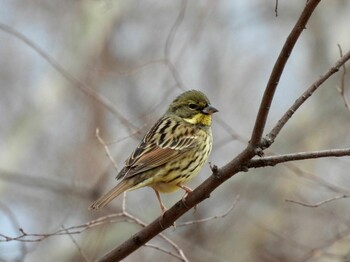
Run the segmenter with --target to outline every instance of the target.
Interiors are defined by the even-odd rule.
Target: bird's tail
[[[96,210],[105,206],[115,198],[122,193],[132,187],[131,186],[130,181],[124,180],[117,185],[113,188],[107,193],[101,197],[89,206],[88,210]]]

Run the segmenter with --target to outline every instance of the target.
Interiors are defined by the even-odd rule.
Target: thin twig
[[[11,237],[0,233],[0,242],[8,242],[12,241],[25,242],[39,242],[46,239],[51,237],[65,235],[69,235],[72,239],[72,235],[80,234],[87,230],[99,226],[119,222],[127,222],[135,224],[144,228],[148,224],[124,210],[122,212],[113,214],[105,216],[99,218],[80,225],[68,227],[63,226],[55,232],[49,233],[39,234],[35,233],[35,234],[28,233],[22,228],[18,229],[21,234],[15,237]],[[157,236],[162,239],[175,249],[178,254],[170,253],[183,261],[188,261],[182,249],[175,243],[163,234],[161,233]],[[159,247],[158,249],[168,254],[168,251]],[[75,243],[77,242],[74,239],[71,240]],[[236,197],[235,203],[238,199]],[[84,256],[83,252],[80,253]],[[76,244],[78,248],[80,247]]]
[[[176,254],[170,251],[164,249],[158,246],[151,244],[146,243],[144,246],[155,249],[169,255],[174,257],[180,260],[180,261],[187,262],[189,261],[186,259],[185,259],[179,255]]]
[[[183,20],[185,15],[187,3],[187,0],[182,0],[181,3],[181,7],[178,15],[176,19],[169,32],[164,48],[164,58],[170,60],[170,55],[172,44],[178,28]]]
[[[287,122],[294,114],[299,107],[319,88],[322,84],[334,74],[339,71],[340,67],[342,67],[350,58],[350,51],[347,52],[347,53],[336,62],[332,68],[331,68],[325,73],[316,81],[301,95],[281,118],[270,132],[271,133],[267,134],[265,140],[268,145],[274,142],[274,141],[276,137]]]
[[[125,213],[126,211],[126,202],[127,192],[124,191],[123,193],[122,208],[122,212]]]
[[[111,215],[105,216],[80,225],[68,227],[64,229],[59,229],[54,232],[50,233],[41,234],[35,233],[34,234],[25,232],[23,228],[18,229],[21,234],[15,237],[10,237],[0,233],[0,242],[18,241],[25,242],[39,242],[45,239],[56,236],[65,235],[69,232],[69,234],[79,234],[83,232],[88,229],[98,226],[106,224],[118,222],[123,221],[127,221],[131,220],[122,213],[117,213]]]
[[[241,142],[245,144],[246,144],[249,139],[240,135],[224,120],[219,116],[218,115],[214,117],[214,122],[217,122],[230,136],[231,141],[234,140],[240,141]]]
[[[339,195],[334,197],[315,203],[316,204],[311,204],[300,202],[295,200],[287,199],[284,201],[300,205],[307,207],[318,207],[324,204],[337,200],[345,198],[349,198],[350,196],[348,195]]]
[[[44,176],[37,176],[30,173],[21,173],[12,171],[4,170],[0,168],[0,180],[4,180],[11,183],[15,183],[16,185],[28,187],[36,189],[44,190],[48,190],[52,193],[56,193],[60,195],[69,195],[74,196],[85,199],[88,197],[88,189],[84,187],[79,187],[75,185],[73,186],[66,183],[58,179],[54,179],[48,178]]]
[[[123,77],[128,76],[134,75],[140,71],[145,70],[149,67],[159,64],[162,65],[164,65],[164,59],[162,58],[163,59],[159,59],[149,60],[149,61],[142,64],[136,65],[129,69],[124,70],[114,69],[116,68],[112,69],[115,71],[111,72],[108,72],[104,70],[95,70],[98,72],[102,74],[102,75],[111,76]]]
[[[170,56],[171,54],[171,49],[173,42],[175,36],[178,29],[184,18],[186,10],[187,2],[187,0],[182,0],[180,10],[178,15],[176,19],[169,32],[164,48],[164,63],[167,67],[174,79],[177,85],[180,89],[185,90],[185,88],[180,76],[180,75],[177,69],[173,63]]]
[[[112,142],[105,143],[107,146],[110,145],[119,143],[134,136],[139,135],[140,135],[141,131],[145,126],[144,124],[144,126],[132,133],[128,135],[123,137],[116,140],[110,141]]]
[[[185,255],[182,249],[174,242],[163,234],[159,234],[159,238],[160,237],[171,245],[178,253],[185,261],[189,261],[188,260]]]
[[[8,206],[1,202],[0,203],[0,211],[1,211],[5,214],[1,216],[2,218],[2,219],[6,216],[7,216],[9,221],[10,221],[12,227],[15,231],[18,228],[20,224],[18,219],[17,218],[17,217]],[[22,242],[20,242],[19,245],[18,250],[20,250],[18,258],[18,261],[24,261],[25,259],[25,257],[28,252],[26,245]],[[3,221],[2,223],[4,223]]]
[[[176,226],[178,227],[191,225],[206,222],[220,218],[223,218],[229,214],[234,208],[239,200],[240,195],[237,195],[230,207],[223,213],[221,214],[210,217],[205,218],[192,221],[185,222],[177,224]]]
[[[104,147],[106,154],[112,163],[114,167],[117,172],[118,173],[119,173],[119,169],[116,163],[111,155],[108,147],[105,143],[103,139],[100,137],[99,132],[99,128],[96,128],[96,130],[95,135],[98,140]]]
[[[327,181],[320,176],[318,176],[313,173],[304,170],[295,164],[291,162],[289,162],[284,165],[289,169],[295,174],[303,178],[313,182],[329,190],[337,193],[341,192],[344,194],[349,194],[350,196],[350,190],[344,187],[341,187],[333,184]]]
[[[342,71],[340,85],[340,87],[337,87],[337,89],[341,96],[344,102],[344,104],[348,111],[350,111],[350,103],[345,93],[345,79],[347,71],[346,70],[345,64],[343,64],[342,67],[343,70]],[[339,54],[340,52],[340,57],[343,57],[343,54],[341,46],[338,43]]]
[[[76,78],[72,75],[52,57],[42,50],[39,46],[19,32],[7,25],[0,22],[0,29],[14,36],[23,42],[35,51],[46,61],[67,80],[74,86],[78,88],[89,97],[91,97],[95,100],[100,103],[104,106],[111,112],[127,127],[132,130],[138,130],[136,126],[135,126],[116,109],[112,102],[98,93],[92,89],[85,83]]]
[[[327,241],[325,241],[322,245],[318,247],[313,249],[306,254],[298,261],[303,262],[309,261],[312,258],[318,255],[319,255],[321,250],[331,246],[338,241],[350,235],[350,228],[348,228],[343,231],[337,234],[331,239]]]
[[[275,16],[278,17],[278,0],[275,0],[275,11],[274,9],[275,13]]]
[[[84,260],[86,262],[90,262],[90,260],[82,249],[78,244],[72,235],[67,231],[67,234],[72,241],[74,245],[75,245],[78,250],[79,253]],[[63,225],[62,224],[62,229],[65,229]]]

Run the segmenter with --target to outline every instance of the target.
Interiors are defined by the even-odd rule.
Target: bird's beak
[[[210,115],[216,112],[218,112],[218,110],[214,107],[210,105],[208,105],[201,111],[205,114],[209,114]]]

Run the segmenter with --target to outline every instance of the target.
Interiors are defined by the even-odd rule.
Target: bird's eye
[[[192,103],[190,105],[189,103],[189,108],[193,110],[197,108],[197,105]]]

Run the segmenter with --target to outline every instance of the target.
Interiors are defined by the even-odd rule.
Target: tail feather
[[[88,210],[96,210],[105,206],[109,203],[115,198],[122,193],[127,190],[131,187],[130,182],[130,181],[123,180],[117,185],[113,188],[107,193],[101,197],[89,206]]]

